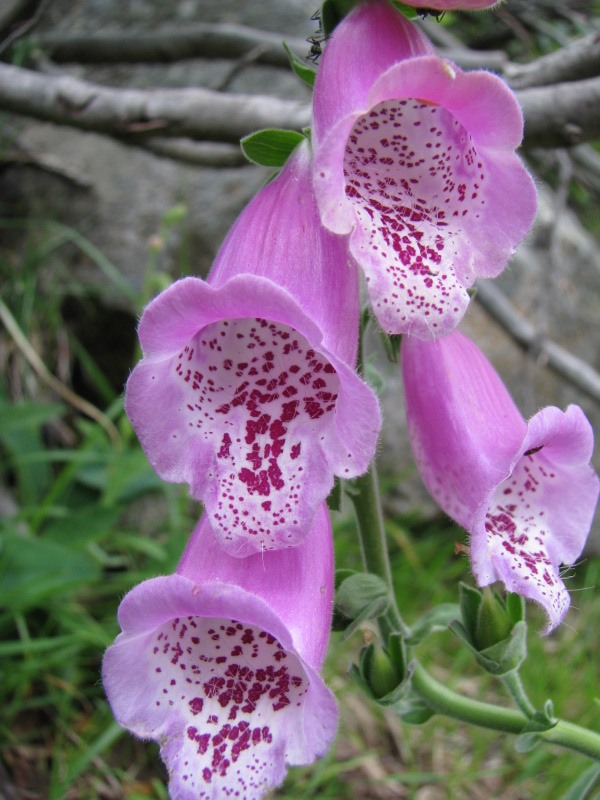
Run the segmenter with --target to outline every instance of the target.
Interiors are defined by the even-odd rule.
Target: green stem
[[[378,487],[377,471],[373,462],[367,473],[353,480],[353,490],[350,496],[354,505],[358,525],[360,542],[363,561],[366,570],[382,578],[392,590],[393,584],[388,555]]]
[[[567,721],[559,720],[556,726],[542,733],[541,738],[545,741],[576,751],[596,760],[600,762],[600,734],[581,727]]]
[[[389,634],[400,630],[404,635],[408,635],[410,631],[403,621],[396,604],[392,577],[379,495],[377,471],[373,461],[368,472],[353,481],[353,489],[349,494],[355,509],[363,563],[367,572],[377,575],[385,581],[390,590],[391,604],[386,614],[379,618],[379,625],[383,639],[387,641]]]
[[[533,718],[536,714],[536,710],[527,696],[518,672],[515,670],[500,677],[501,681],[524,714],[529,718]]]
[[[432,676],[417,662],[413,661],[414,669],[412,676],[412,688],[425,702],[428,706],[438,713],[481,727],[517,734],[521,733],[527,722],[522,713],[512,709],[507,709],[465,697],[448,688]]]
[[[523,731],[529,721],[521,712],[466,698],[449,689],[430,675],[419,663],[413,661],[412,688],[430,708],[440,714],[477,726],[519,735]],[[600,734],[560,719],[554,727],[538,734],[541,740],[564,747],[600,761]]]

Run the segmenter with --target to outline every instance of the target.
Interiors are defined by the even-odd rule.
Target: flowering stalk
[[[402,345],[402,365],[409,436],[417,465],[432,496],[444,511],[470,533],[471,568],[480,587],[501,580],[510,591],[541,604],[547,615],[546,634],[559,624],[568,610],[570,598],[560,576],[560,564],[572,565],[584,548],[596,507],[600,485],[590,461],[593,447],[593,431],[581,408],[572,405],[564,412],[554,407],[543,408],[526,423],[497,373],[476,345],[458,331],[438,341],[429,343],[406,337]]]
[[[530,718],[521,710],[509,709],[464,697],[446,686],[432,676],[416,659],[411,658],[411,683],[413,691],[430,708],[437,713],[476,726],[517,735],[522,734]],[[375,485],[372,481],[363,478],[354,482],[357,491],[350,494],[357,511],[357,526],[362,552],[366,554],[378,553],[377,558],[365,556],[365,569],[387,581],[391,572],[387,548],[380,545],[385,538]],[[600,734],[559,719],[553,727],[538,734],[540,740],[561,746],[600,761]],[[389,615],[380,620],[384,641],[392,627]],[[394,629],[399,632],[406,630],[404,625],[397,624]]]

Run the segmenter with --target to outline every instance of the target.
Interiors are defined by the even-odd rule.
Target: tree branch
[[[95,84],[67,75],[46,75],[0,63],[0,109],[86,130],[102,133],[133,143],[152,137],[171,138],[237,143],[240,138],[257,129],[273,127],[299,130],[310,124],[310,104],[256,95],[230,95],[199,88],[141,90],[137,89],[117,89]],[[566,147],[597,138],[600,132],[600,77],[586,80],[522,90],[516,93],[525,115],[525,132],[524,147]]]
[[[36,41],[47,56],[57,63],[163,63],[195,58],[233,60],[247,56],[258,48],[261,52],[255,62],[288,69],[289,60],[282,46],[284,39],[292,51],[301,58],[306,56],[309,48],[305,40],[239,25],[219,24],[204,24],[190,27],[185,30],[165,28],[152,32],[79,35],[60,33],[46,33],[37,37]],[[442,42],[441,54],[465,69],[484,68],[504,73],[508,60],[503,51],[476,51],[462,45],[458,39],[448,34],[448,38]]]
[[[525,118],[525,130],[524,147],[567,147],[597,138],[600,132],[600,77],[590,79],[522,90],[516,93],[523,110]]]
[[[164,139],[158,137],[143,140],[137,144],[157,155],[200,166],[217,168],[238,167],[249,165],[249,161],[245,158],[239,145],[227,144],[221,144],[214,142],[195,142],[188,139]]]
[[[597,402],[600,402],[600,373],[587,363],[551,340],[542,336],[525,318],[521,316],[501,290],[486,281],[477,283],[476,299],[496,322],[510,335],[512,339],[531,355],[541,361],[561,377],[567,380]]]
[[[600,33],[596,32],[577,40],[559,50],[538,58],[527,64],[521,64],[507,63],[504,72],[506,78],[514,89],[523,89],[536,86],[545,86],[553,84],[576,81],[598,76],[600,72]]]
[[[136,63],[173,62],[192,58],[213,59],[233,59],[242,58],[258,48],[262,50],[255,60],[259,63],[280,67],[289,67],[289,59],[282,45],[284,37],[291,50],[301,57],[308,52],[308,43],[298,38],[287,38],[282,35],[233,24],[203,24],[187,27],[184,31],[180,28],[146,32],[81,35],[49,33],[37,37],[36,41],[52,60],[58,63],[70,62],[87,63]]]
[[[228,95],[200,88],[142,90],[132,89],[118,89],[97,85],[69,76],[43,75],[10,65],[0,64],[0,109],[85,130],[108,134],[133,143],[142,139],[159,136],[237,143],[241,137],[254,130],[271,127],[300,129],[310,124],[310,106],[304,103],[254,95]]]

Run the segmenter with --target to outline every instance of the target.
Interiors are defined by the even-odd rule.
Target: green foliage
[[[335,594],[335,616],[338,621],[338,630],[344,630],[344,638],[351,636],[360,626],[364,622],[368,620],[374,620],[386,612],[390,604],[390,595],[389,590],[384,581],[372,574],[364,573],[358,573],[349,576],[343,580]]]
[[[297,145],[305,138],[303,134],[295,131],[274,129],[265,129],[249,135],[241,139],[240,143],[245,156],[254,163],[263,166],[280,168],[284,166],[288,158]]]
[[[140,580],[173,570],[199,513],[180,489],[159,481],[150,467],[122,410],[122,387],[111,384],[88,352],[86,364],[93,386],[109,405],[105,410],[119,432],[114,442],[99,424],[77,415],[65,404],[48,400],[46,390],[15,348],[11,373],[20,382],[0,383],[0,477],[10,499],[0,523],[0,727],[0,757],[15,767],[15,773],[32,774],[46,796],[54,800],[72,797],[93,800],[99,796],[99,786],[134,785],[149,756],[132,753],[136,746],[115,723],[99,683],[102,654],[117,633],[116,608],[124,593]],[[3,277],[2,294],[25,336],[50,366],[53,360],[55,343],[66,327],[61,314],[66,293],[84,298],[89,290],[70,277],[60,258],[61,246],[67,242],[80,248],[121,291],[125,284],[115,267],[76,231],[54,223],[27,224],[19,220],[3,220],[0,225],[6,229],[30,229],[17,270],[9,257],[0,258]],[[140,797],[166,798],[163,781],[157,779],[137,791]],[[182,220],[181,208],[164,220],[163,233]],[[18,767],[24,752],[35,754],[35,766]],[[124,759],[111,767],[103,759],[112,750]],[[11,403],[11,392],[24,393],[27,388],[30,398]],[[128,287],[122,298],[143,302]],[[1,332],[3,344],[11,341]]]
[[[316,70],[308,65],[291,51],[288,45],[284,41],[283,45],[290,61],[290,65],[293,71],[300,80],[312,89],[314,85],[316,77]]]

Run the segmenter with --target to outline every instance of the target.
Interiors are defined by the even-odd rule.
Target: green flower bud
[[[488,587],[484,587],[483,592],[483,597],[478,614],[474,632],[474,643],[480,651],[492,646],[508,638],[513,627],[513,623],[509,618],[504,605],[498,596]]]
[[[375,641],[367,645],[361,654],[361,668],[365,679],[375,698],[379,699],[393,692],[403,680],[403,676],[386,651]]]

